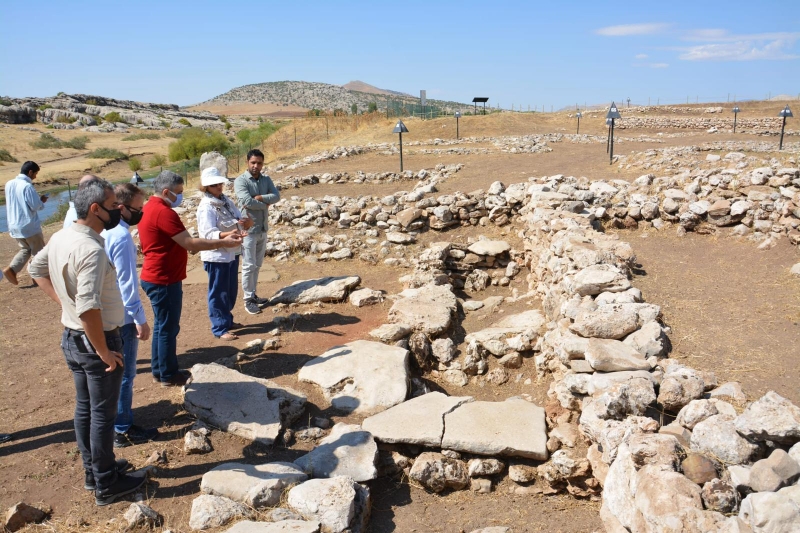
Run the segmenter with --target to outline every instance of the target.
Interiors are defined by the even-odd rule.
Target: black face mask
[[[109,221],[102,221],[105,230],[110,230],[114,228],[119,224],[121,217],[121,210],[117,209],[107,210],[102,204],[98,204],[109,216]]]
[[[133,226],[137,225],[141,221],[143,214],[143,210],[136,210],[130,207],[126,206],[128,210],[131,214],[130,218],[125,220],[128,225]]]

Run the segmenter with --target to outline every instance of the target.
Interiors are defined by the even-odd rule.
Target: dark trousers
[[[204,262],[204,268],[209,278],[207,299],[212,333],[218,337],[232,329],[233,319],[232,311],[238,294],[238,277],[239,255],[234,260],[226,263],[214,262]]]
[[[76,392],[76,403],[74,415],[74,425],[78,447],[81,453],[84,469],[93,473],[98,489],[105,489],[115,482],[117,476],[113,446],[114,436],[114,423],[117,412],[117,404],[124,370],[120,365],[112,372],[106,372],[107,366],[94,351],[83,332],[66,329],[62,335],[61,345],[67,364],[73,375]],[[122,353],[123,343],[118,330],[106,333],[106,341],[109,349]]]
[[[170,380],[178,372],[177,349],[177,336],[180,330],[180,320],[182,308],[182,281],[167,285],[161,285],[142,281],[141,285],[150,300],[154,315],[154,323],[152,332],[151,355],[151,371],[154,377],[162,382]]]

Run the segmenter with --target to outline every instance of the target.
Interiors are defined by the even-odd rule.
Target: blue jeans
[[[136,325],[132,323],[124,325],[120,329],[120,333],[123,343],[123,358],[124,364],[122,381],[117,409],[117,415],[115,421],[114,429],[116,433],[127,433],[133,423],[132,401],[134,380],[136,373],[136,366],[139,338],[138,340]]]
[[[114,423],[123,371],[119,365],[113,372],[106,372],[107,366],[96,353],[83,332],[65,329],[62,335],[61,346],[67,364],[73,375],[76,392],[76,403],[74,415],[74,425],[77,443],[83,462],[84,470],[93,473],[98,489],[105,489],[116,481],[117,475],[113,448],[114,434]],[[118,332],[106,332],[106,342],[109,350],[122,352],[122,340]]]
[[[168,381],[175,376],[178,371],[177,350],[177,336],[180,330],[180,320],[182,308],[182,281],[167,285],[162,285],[141,281],[141,285],[150,300],[154,315],[151,349],[151,371],[154,377],[163,382]]]
[[[212,332],[217,338],[232,329],[233,319],[232,313],[238,292],[238,275],[239,255],[234,260],[226,263],[216,262],[204,262],[204,268],[209,277],[207,301]]]

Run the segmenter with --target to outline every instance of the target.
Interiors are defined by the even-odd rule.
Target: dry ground
[[[737,379],[752,398],[771,388],[797,402],[798,335],[800,282],[788,277],[788,268],[800,259],[797,249],[784,242],[772,250],[760,252],[751,241],[691,234],[681,239],[671,231],[649,232],[621,232],[621,237],[632,243],[641,265],[634,284],[642,289],[648,301],[662,305],[665,322],[672,327],[673,356],[696,367],[716,371],[722,380]],[[73,387],[59,348],[59,309],[36,288],[17,288],[0,283],[0,432],[13,432],[16,440],[0,447],[0,509],[22,501],[53,506],[52,523],[40,531],[120,531],[119,518],[127,502],[97,509],[81,484],[81,467],[72,429]],[[514,496],[507,494],[509,481],[502,482],[490,496],[463,492],[435,496],[405,481],[383,478],[370,483],[373,499],[372,532],[459,532],[492,525],[509,525],[513,531],[588,532],[601,529],[597,504],[565,497]],[[188,532],[189,511],[203,473],[222,462],[292,460],[310,447],[304,443],[263,449],[220,431],[212,433],[213,453],[189,457],[182,452],[182,436],[194,421],[183,409],[179,391],[157,387],[149,381],[149,342],[140,346],[134,405],[137,424],[159,427],[163,436],[156,442],[121,450],[119,454],[139,467],[154,450],[166,450],[170,462],[148,486],[149,503],[166,517],[165,526],[176,532]],[[356,423],[359,418],[332,411],[315,387],[297,382],[296,372],[305,362],[336,344],[367,337],[367,331],[384,322],[390,303],[359,310],[346,303],[281,309],[276,315],[302,314],[281,338],[283,346],[239,367],[244,372],[298,388],[309,396],[308,413]],[[497,179],[509,184],[533,176],[553,174],[630,179],[637,176],[607,165],[603,146],[555,143],[550,154],[496,154],[480,156],[408,156],[406,167],[415,170],[440,163],[465,163],[465,168],[441,186],[443,192],[484,188]],[[253,317],[236,308],[236,319],[246,325],[238,342],[229,344],[216,340],[210,335],[203,284],[186,285],[179,351],[182,368],[230,355],[252,338],[264,338],[274,326],[272,310]],[[359,274],[363,285],[396,294],[403,270],[353,260],[333,263],[310,263],[298,257],[291,262],[274,264],[281,279],[262,282],[259,291],[264,296],[295,280],[328,275]],[[429,387],[496,401],[524,392],[543,402],[548,382],[537,382],[531,360],[505,385],[496,388],[472,383],[462,390],[428,379]],[[527,124],[518,116],[471,117],[482,135],[520,134],[527,127],[543,132],[566,128],[570,121],[533,115]],[[376,153],[303,167],[294,174],[394,170],[395,158]],[[361,185],[313,185],[285,192],[302,196],[387,194],[405,185]],[[473,228],[421,235],[420,247],[433,240],[465,241],[482,233],[520,245],[514,228]],[[486,326],[500,313],[517,312],[538,304],[525,299],[515,304],[462,317],[454,338],[460,342],[464,332]],[[337,144],[357,144],[356,139],[391,140],[380,124],[372,124]],[[6,265],[16,249],[9,236],[0,236],[0,264]],[[524,272],[509,288],[493,288],[476,296],[507,295],[515,288],[524,293]],[[434,121],[411,123],[422,139],[437,136]],[[722,137],[699,134],[666,142],[693,144]],[[643,150],[651,145],[633,142],[624,149]],[[20,275],[22,286],[30,283],[27,275]]]

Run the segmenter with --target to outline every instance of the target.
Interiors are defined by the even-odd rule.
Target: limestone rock
[[[191,369],[192,379],[184,388],[184,405],[187,411],[207,423],[247,439],[269,445],[278,437],[282,428],[286,427],[299,417],[303,410],[306,402],[305,395],[292,389],[282,387],[269,380],[252,377],[216,364],[196,364]]]
[[[791,444],[800,440],[800,408],[773,391],[769,391],[763,397],[749,405],[742,414],[737,417],[735,423],[736,429],[741,435],[754,440],[763,441],[767,440]]]
[[[203,494],[193,500],[189,525],[193,530],[202,530],[211,528],[224,526],[232,520],[236,518],[250,518],[253,514],[247,507],[230,499],[218,496]]]
[[[640,469],[636,476],[636,490],[634,498],[636,508],[642,514],[643,522],[648,525],[650,530],[663,531],[670,522],[674,522],[676,517],[669,516],[678,512],[693,509],[702,510],[701,488],[679,473],[666,469],[658,465],[646,465]],[[687,531],[682,528],[676,531]]]
[[[291,519],[271,522],[264,522],[242,521],[239,522],[229,529],[224,533],[320,533],[320,526],[319,522]]]
[[[386,235],[386,239],[390,242],[394,244],[400,244],[404,245],[408,244],[412,244],[416,242],[416,238],[412,235],[400,232],[387,232]]]
[[[676,421],[678,424],[690,430],[694,428],[696,424],[706,419],[719,413],[715,403],[709,400],[700,399],[691,401],[679,411]]]
[[[665,409],[672,411],[678,411],[691,401],[700,398],[704,393],[705,385],[701,376],[694,370],[678,364],[673,364],[668,366],[660,385],[658,401]]]
[[[628,445],[630,452],[630,456],[637,468],[640,468],[646,465],[662,465],[674,469],[679,463],[679,458],[684,451],[674,436],[669,435],[646,433],[632,434],[628,440]]]
[[[548,455],[546,447],[547,440],[544,409],[522,399],[510,398],[503,402],[472,402],[463,404],[453,411],[445,415],[445,430],[442,444],[443,448],[485,455],[494,455],[517,456],[546,461]]]
[[[20,502],[9,508],[6,513],[4,525],[9,532],[14,532],[22,528],[28,524],[40,522],[46,518],[47,514],[43,511],[35,507],[29,505],[23,502]]]
[[[362,414],[372,414],[403,402],[408,394],[408,361],[409,353],[405,349],[371,341],[357,340],[341,346],[334,347],[308,362],[300,370],[297,377],[300,381],[314,383],[321,387],[325,396],[336,409]]]
[[[627,336],[623,342],[639,352],[642,356],[646,358],[654,356],[659,357],[665,356],[668,343],[662,327],[657,321],[650,321],[642,326],[640,329]]]
[[[443,338],[434,340],[431,344],[432,355],[441,363],[447,363],[451,361],[455,358],[456,354],[455,346],[451,338]]]
[[[334,533],[341,533],[348,530],[357,533],[363,532],[369,512],[370,504],[370,497],[367,489],[346,476],[323,479],[312,479],[294,487],[289,491],[287,500],[288,506],[308,520],[319,522],[323,531]]]
[[[497,475],[503,472],[506,466],[503,461],[493,458],[483,459],[485,458],[475,458],[477,459],[472,459],[467,463],[468,474],[470,478],[476,477]]]
[[[384,298],[383,293],[380,291],[367,288],[363,288],[350,293],[349,299],[350,303],[356,307],[361,307],[378,304],[382,302]]]
[[[784,494],[768,492],[761,492],[748,495],[741,503],[738,517],[751,527],[754,533],[795,533],[800,531],[800,508],[794,501]]]
[[[638,319],[637,313],[626,309],[614,309],[607,306],[603,306],[594,311],[580,311],[576,317],[575,322],[568,326],[570,330],[584,337],[590,338],[594,337],[604,339],[620,339],[631,333],[637,329]]]
[[[431,336],[437,336],[448,329],[457,310],[457,300],[449,286],[435,285],[430,285],[415,289],[406,289],[399,294],[399,298],[389,311],[389,322],[407,324],[413,329]]]
[[[370,336],[387,343],[395,342],[407,336],[411,333],[412,329],[411,327],[404,324],[385,324],[369,332]]]
[[[333,302],[344,300],[348,293],[361,283],[361,278],[357,276],[341,276],[339,277],[327,277],[316,279],[297,281],[288,286],[281,289],[270,298],[270,305],[295,303]]]
[[[774,492],[781,488],[794,482],[800,475],[800,465],[785,451],[781,449],[775,449],[769,457],[758,461],[754,463],[750,471],[750,487],[757,492]]]
[[[204,429],[190,430],[184,435],[184,452],[188,454],[200,454],[212,451],[212,447],[208,437],[208,431],[205,427]]]
[[[409,474],[410,478],[434,492],[440,492],[446,489],[461,490],[469,484],[469,479],[466,466],[462,461],[450,458],[436,452],[425,452],[418,456]]]
[[[580,296],[595,295],[605,292],[621,292],[630,288],[631,284],[627,277],[614,266],[606,264],[598,264],[588,266],[577,273],[574,277],[572,281],[571,289]]]
[[[594,369],[599,371],[608,372],[635,370],[649,370],[651,366],[638,351],[624,343],[616,340],[591,338],[590,337],[585,354],[585,358]]]
[[[284,489],[293,484],[305,481],[308,476],[293,463],[276,462],[256,465],[251,465],[240,463],[225,463],[218,466],[203,475],[200,487],[203,493],[227,498],[254,508],[270,507],[278,504]]]
[[[510,251],[511,247],[507,242],[503,241],[479,240],[468,247],[469,252],[479,255],[492,256],[498,256]]]
[[[730,401],[737,404],[744,403],[747,399],[745,394],[743,392],[741,386],[738,382],[729,382],[723,384],[709,392],[710,398],[720,399]]]
[[[440,392],[430,392],[402,403],[363,420],[362,427],[381,442],[413,444],[431,447],[441,447],[444,430],[444,418],[446,414],[451,412],[463,404],[472,401],[472,397],[449,397]]]
[[[728,415],[714,415],[696,424],[691,437],[691,450],[700,453],[707,453],[726,463],[735,464],[741,464],[747,462],[758,450],[758,446],[741,437],[734,427],[734,418]]]
[[[202,172],[205,168],[215,167],[221,176],[227,177],[228,169],[227,158],[219,152],[211,151],[202,154],[200,158],[199,169]]]
[[[131,504],[124,514],[123,517],[127,524],[127,529],[129,530],[141,527],[151,529],[162,524],[163,519],[160,514],[147,505],[139,502],[136,502]]]
[[[644,378],[633,378],[624,382],[615,384],[596,397],[597,414],[601,418],[622,419],[629,415],[641,416],[645,413],[649,405],[655,401],[656,397],[652,381]]]
[[[722,513],[731,513],[737,509],[739,502],[739,498],[738,493],[734,487],[729,484],[718,479],[713,479],[703,485],[701,495],[706,509]]]
[[[377,446],[370,432],[365,430],[361,426],[341,423],[334,425],[329,435],[325,438],[309,453],[295,460],[294,463],[310,476],[315,478],[326,477],[347,476],[358,482],[368,481],[377,477],[377,470],[375,466],[378,453]]]

